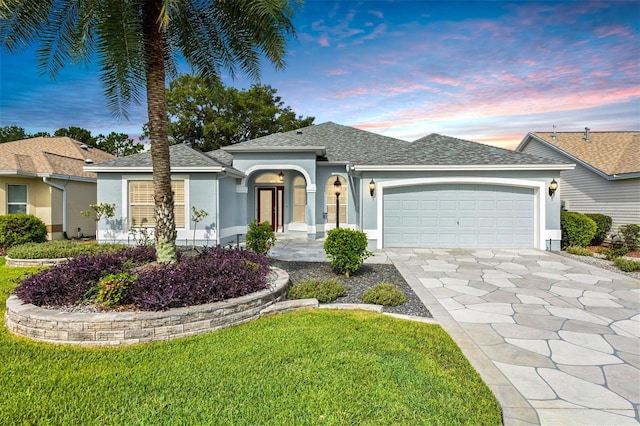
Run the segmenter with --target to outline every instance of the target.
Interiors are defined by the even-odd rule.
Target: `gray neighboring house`
[[[322,238],[337,225],[367,232],[371,248],[396,247],[513,247],[548,248],[550,239],[554,249],[560,248],[560,199],[548,194],[548,186],[554,178],[562,186],[560,173],[575,167],[570,161],[549,159],[435,134],[410,142],[400,140],[328,122],[293,131],[271,135],[203,154],[183,145],[170,147],[172,175],[176,200],[178,243],[191,241],[195,226],[190,219],[192,206],[210,213],[196,228],[197,244],[227,244],[246,232],[248,223],[255,219],[270,222],[275,232],[305,234],[310,239]],[[98,201],[117,204],[116,218],[100,221],[98,237],[102,241],[126,241],[131,229],[146,220],[145,226],[153,226],[151,153],[142,153],[85,167],[98,175]],[[336,198],[336,180],[340,195]]]
[[[585,132],[536,132],[528,133],[515,151],[546,157],[558,161],[569,161],[577,164],[576,168],[562,171],[561,176],[564,183],[558,190],[563,207],[567,210],[585,213],[598,213],[611,216],[613,221],[612,230],[623,224],[640,224],[640,131],[594,132],[585,128]]]

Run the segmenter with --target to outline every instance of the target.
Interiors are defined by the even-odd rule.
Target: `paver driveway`
[[[568,424],[573,425],[596,424],[638,424],[640,419],[640,281],[547,252],[532,250],[392,249],[385,252],[435,317],[457,342],[498,398],[504,410],[505,424]]]

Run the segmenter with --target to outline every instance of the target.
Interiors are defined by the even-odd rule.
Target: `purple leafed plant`
[[[161,265],[139,271],[137,283],[131,290],[130,296],[136,306],[143,310],[159,310],[214,302],[245,295],[267,288],[268,261],[266,257],[246,250],[241,251],[218,248],[210,248],[203,251],[196,257],[184,260],[174,265]]]
[[[29,276],[24,279],[14,292],[22,301],[39,306],[54,306],[71,305],[81,300],[90,288],[94,286],[101,277],[111,274],[115,274],[155,260],[155,251],[153,247],[134,247],[117,252],[97,255],[83,256],[72,259],[65,263],[54,266],[46,270]]]

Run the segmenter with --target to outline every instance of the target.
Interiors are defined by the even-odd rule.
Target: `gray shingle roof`
[[[310,126],[297,130],[274,134],[222,148],[224,150],[230,152],[251,148],[306,147],[325,147],[327,161],[357,164],[364,164],[388,152],[408,146],[409,142],[330,122]]]
[[[186,168],[213,167],[224,167],[225,165],[214,159],[183,144],[169,146],[170,156],[170,163],[172,168]],[[120,168],[126,167],[137,168],[152,167],[151,152],[144,152],[100,163],[95,165],[101,168],[107,167]]]
[[[431,134],[413,142],[402,149],[388,152],[365,164],[388,165],[432,165],[437,166],[460,165],[528,165],[559,164],[560,162],[523,153],[438,134]]]
[[[222,164],[227,166],[231,166],[233,162],[233,155],[227,152],[222,149],[218,149],[216,150],[205,153],[208,157],[212,158]]]

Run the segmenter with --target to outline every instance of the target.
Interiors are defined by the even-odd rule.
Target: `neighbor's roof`
[[[183,144],[169,146],[171,172],[221,172],[228,171],[236,175],[244,176],[241,172]],[[97,172],[152,172],[152,159],[151,152],[143,152],[93,165],[89,166],[85,166],[85,170]]]
[[[11,174],[31,176],[43,176],[50,177],[55,175],[94,179],[96,174],[83,170],[85,160],[89,159],[95,162],[110,160],[115,156],[67,137],[37,137],[22,140],[0,143],[0,174]]]
[[[361,170],[395,166],[399,169],[425,169],[450,168],[457,165],[462,168],[479,167],[497,167],[509,165],[519,169],[528,167],[541,168],[553,167],[568,168],[572,164],[541,158],[531,155],[437,134],[431,134],[413,142],[409,142],[330,122],[306,127],[300,130],[274,134],[223,148],[206,154],[228,163],[233,160],[229,153],[270,151],[283,152],[297,150],[322,151],[328,162],[349,164]],[[225,152],[226,156],[221,155],[220,151]]]
[[[640,172],[640,131],[600,132],[590,132],[589,143],[585,139],[585,132],[557,132],[554,140],[552,132],[533,132],[529,134],[569,158],[578,160],[610,176]],[[529,140],[526,137],[524,143]]]

